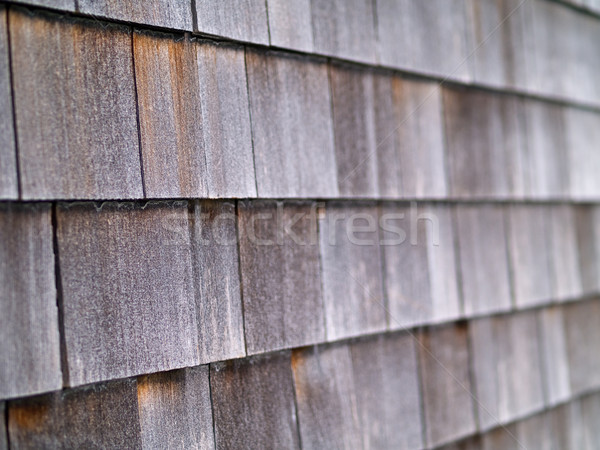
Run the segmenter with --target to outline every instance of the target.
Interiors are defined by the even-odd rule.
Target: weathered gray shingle
[[[120,380],[103,384],[58,392],[11,403],[8,412],[9,419],[8,423],[11,448],[141,448],[140,427],[137,407],[136,384],[135,380]]]
[[[598,224],[600,220],[600,210],[597,206],[585,205],[574,207],[577,242],[577,251],[579,258],[578,269],[580,273],[583,291],[584,294],[596,293],[600,291],[600,228]]]
[[[246,55],[257,184],[259,196],[269,198],[328,198],[337,197],[337,183],[330,92],[326,64],[296,58],[272,52],[247,51]]]
[[[172,35],[136,32],[134,36],[134,49],[144,175],[147,197],[252,197],[256,195],[246,77],[243,48],[178,39]]]
[[[523,88],[527,82],[527,65],[533,63],[527,58],[524,32],[526,13],[526,4],[519,0],[467,0],[467,31],[469,63],[473,69],[473,78],[480,83],[497,86],[502,88],[513,87]]]
[[[311,9],[311,0],[297,0],[293,1],[285,0],[268,0],[268,12],[270,36],[270,42],[272,46],[280,47],[309,52],[313,52],[313,39]]]
[[[476,319],[469,324],[470,342],[474,381],[476,388],[475,397],[477,401],[479,428],[485,430],[490,429],[543,409],[544,397],[542,386],[542,375],[537,324],[537,312],[528,312],[515,315]]]
[[[552,299],[557,300],[574,299],[580,296],[583,292],[579,262],[576,221],[574,209],[568,205],[556,205],[549,208],[546,218],[549,229],[550,249],[550,276],[552,284]]]
[[[216,449],[243,448],[300,448],[294,401],[294,390],[289,353],[277,353],[245,360],[238,360],[210,365],[210,380],[212,396],[216,445]]]
[[[457,242],[460,264],[460,274],[465,315],[469,316],[501,311],[505,311],[511,308],[511,298],[505,226],[505,212],[502,206],[484,205],[462,205],[455,208]]]
[[[538,205],[518,205],[514,204],[507,208],[508,219],[507,225],[509,256],[513,291],[516,307],[529,307],[549,302],[552,300],[550,273],[551,254],[548,242],[548,214],[544,206]]]
[[[403,0],[378,0],[376,3],[377,9],[378,35],[380,51],[380,60],[383,65],[423,72],[453,79],[469,80],[469,63],[467,59],[466,24],[466,9],[465,0],[433,0],[425,1]]]
[[[9,66],[9,56],[7,24],[8,16],[6,6],[2,4],[0,7],[0,199],[18,199],[18,184],[15,143],[12,102],[11,81]]]
[[[578,200],[598,200],[600,196],[600,183],[598,175],[600,171],[600,152],[597,147],[600,140],[600,115],[596,112],[573,108],[565,108],[565,119],[566,125],[565,129],[568,155],[568,162],[571,198]]]
[[[209,382],[208,365],[174,371],[159,373],[140,377],[137,381],[137,397],[141,431],[142,446],[147,449],[158,448],[196,448],[200,449],[214,448],[214,437]]]
[[[143,197],[140,167],[130,31],[124,27],[85,20],[71,20],[52,14],[39,12],[32,15],[26,10],[15,8],[10,11],[11,49],[13,58],[14,88],[22,195],[26,199],[122,199]]]
[[[370,0],[312,0],[311,7],[315,52],[319,53],[369,63],[373,63],[377,61],[375,24],[374,15],[374,3]]]
[[[50,205],[44,204],[33,205],[10,203],[0,203],[0,286],[0,369],[0,399],[27,395],[59,389],[62,384],[56,289],[55,282],[53,245]]]
[[[582,426],[583,430],[583,435],[584,449],[589,450],[594,450],[600,441],[600,393],[594,393],[584,397],[580,401],[582,412],[583,422]]]
[[[75,11],[75,0],[19,0],[18,3],[28,4],[30,5],[46,7],[50,8],[71,11]]]
[[[443,88],[444,112],[448,159],[450,194],[454,197],[467,198],[512,198],[524,196],[524,136],[522,99],[480,91],[457,88]]]
[[[539,313],[540,343],[543,366],[544,383],[546,404],[553,405],[568,400],[571,396],[569,377],[569,371],[564,324],[563,312],[561,307],[551,307],[542,309]]]
[[[565,305],[564,310],[565,330],[571,387],[572,394],[579,394],[600,388],[600,353],[594,343],[600,342],[600,303],[597,299]]]
[[[63,310],[69,385],[75,385],[195,365],[198,361],[198,335],[192,277],[187,204],[180,202],[171,204],[151,203],[141,207],[130,203],[118,204],[105,204],[100,207],[90,204],[61,205],[58,211],[58,242],[63,298]]]
[[[173,0],[146,0],[142,2],[135,0],[77,0],[79,12],[96,16],[136,23],[168,28],[190,31],[193,29],[192,16],[192,2],[187,1]]]
[[[281,202],[260,200],[239,203],[240,262],[243,287],[244,316],[247,347],[249,353],[296,347],[321,342],[325,339],[317,234],[316,204],[312,202]]]
[[[235,204],[231,202],[217,202],[201,201],[193,203],[191,244],[195,291],[196,295],[196,312],[199,334],[199,357],[201,363],[230,359],[245,356],[239,262],[235,209]]]
[[[460,304],[457,277],[453,227],[450,208],[442,205],[412,206],[400,206],[391,204],[383,206],[381,225],[385,227],[382,233],[382,250],[384,262],[384,283],[390,318],[390,328],[395,329],[445,320],[456,319],[460,313]]]
[[[340,196],[345,198],[359,197],[378,198],[377,160],[376,153],[378,145],[375,127],[375,117],[376,99],[374,93],[374,80],[372,71],[353,68],[349,66],[332,65],[330,69],[335,145],[335,158],[337,166],[337,177]]]
[[[419,337],[419,343],[417,347],[420,363],[420,371],[426,435],[426,444],[431,447],[454,441],[467,435],[475,432],[476,427],[472,402],[473,389],[469,377],[469,360],[466,327],[461,325],[450,325],[421,333]]]
[[[377,206],[367,203],[357,205],[339,202],[329,202],[324,213],[319,220],[319,234],[327,339],[333,340],[370,333],[380,332],[386,329],[387,316],[382,284],[382,274],[378,225],[379,212]]]
[[[269,34],[266,2],[262,0],[196,0],[195,5],[198,32],[221,36],[237,40],[251,42],[265,45],[269,45]]]
[[[565,107],[546,102],[536,101],[528,99],[524,103],[526,131],[527,138],[525,156],[525,163],[529,170],[525,172],[526,196],[537,199],[549,199],[566,198],[569,194],[569,170],[566,170],[568,161],[565,134]]]

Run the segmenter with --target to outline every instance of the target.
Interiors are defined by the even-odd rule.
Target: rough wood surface
[[[77,0],[79,11],[86,14],[124,21],[161,27],[181,30],[192,31],[193,27],[191,2],[185,1],[163,0],[146,0],[142,2],[135,0]]]
[[[187,204],[183,202],[168,203],[154,203],[138,206],[131,203],[107,204],[97,207],[93,204],[61,205],[58,211],[58,242],[63,298],[63,310],[69,385],[79,385],[98,381],[179,368],[198,364],[198,334],[192,276]]]
[[[511,205],[507,210],[508,219],[507,224],[509,261],[513,291],[516,306],[522,308],[531,307],[552,301],[550,273],[551,255],[550,251],[547,209],[540,205]]]
[[[38,12],[34,14],[19,8],[13,8],[10,13],[11,47],[13,65],[15,102],[22,194],[24,199],[125,199],[142,197],[142,191],[130,33],[127,28],[88,20],[71,20],[54,14]]]
[[[329,202],[324,213],[319,220],[319,235],[326,328],[328,341],[383,331],[387,328],[387,315],[382,283],[382,273],[378,226],[379,212],[377,206],[367,203],[359,205],[337,202]]]
[[[191,244],[195,291],[196,295],[196,311],[199,334],[199,357],[201,363],[230,359],[245,356],[244,327],[242,312],[241,287],[235,211],[235,204],[230,202],[194,201],[193,206]]]
[[[577,242],[577,251],[579,258],[579,262],[578,266],[580,273],[582,283],[583,293],[597,293],[600,289],[600,229],[598,225],[600,222],[600,210],[597,206],[585,205],[574,206]]]
[[[312,0],[311,7],[315,52],[319,53],[364,62],[373,63],[377,60],[374,12],[374,4],[368,0]]]
[[[600,190],[600,182],[597,175],[600,171],[600,151],[598,151],[598,142],[600,142],[600,115],[595,112],[573,108],[567,108],[565,112],[565,119],[566,125],[565,129],[568,153],[568,161],[571,199],[597,201]]]
[[[378,198],[377,139],[375,125],[375,119],[376,99],[374,93],[374,80],[372,71],[354,68],[342,65],[332,65],[330,69],[335,146],[335,154],[339,195],[344,198],[362,197],[371,198]]]
[[[248,352],[255,353],[278,349],[290,348],[322,342],[325,337],[317,233],[316,203],[311,202],[283,202],[257,200],[239,203],[240,256],[242,280],[246,339]]]
[[[302,61],[294,57],[276,53],[247,50],[246,57],[250,100],[256,174],[259,196],[269,198],[334,198],[338,196],[330,92],[326,65],[322,62]]]
[[[577,231],[575,213],[574,209],[569,205],[557,205],[550,208],[546,218],[549,227],[550,249],[550,277],[552,284],[552,299],[557,300],[575,299],[581,295],[583,291],[579,263],[579,256],[577,240]]]
[[[54,9],[66,10],[67,11],[75,11],[75,0],[19,0],[18,3],[28,4],[29,5],[46,7]]]
[[[134,37],[134,52],[139,103],[140,125],[146,193],[148,197],[252,197],[256,195],[247,89],[243,50],[239,47],[224,45],[213,45],[206,42],[181,39],[165,34],[135,32]]]
[[[269,35],[266,2],[262,0],[199,0],[195,2],[198,32],[230,38],[235,40],[246,41],[269,46]]]
[[[210,380],[212,395],[216,445],[216,449],[227,449],[248,448],[252,449],[279,448],[294,449],[300,446],[295,411],[293,382],[289,353],[277,353],[271,355],[242,360],[213,364],[210,369]]]
[[[0,399],[34,394],[59,389],[62,384],[58,322],[58,313],[56,305],[57,294],[55,286],[53,243],[50,204],[30,204],[0,203],[0,293],[0,386]]]
[[[448,160],[450,193],[453,197],[494,199],[522,197],[525,189],[524,182],[524,148],[523,105],[521,99],[480,91],[468,91],[463,88],[443,88],[443,98]]]
[[[7,9],[4,4],[0,4],[0,199],[18,199],[18,183],[13,116],[11,84],[9,65],[9,51],[7,26],[8,16]]]
[[[141,430],[142,446],[148,449],[164,448],[201,449],[214,448],[214,437],[209,382],[208,365],[198,367],[160,373],[139,377],[137,381],[137,396]]]
[[[436,322],[455,319],[459,316],[460,311],[453,227],[450,208],[442,205],[404,206],[390,204],[382,206],[382,218],[386,228],[382,233],[382,251],[384,263],[384,283],[390,318],[390,328],[395,329]]]
[[[419,337],[419,343],[417,347],[419,357],[426,437],[426,445],[432,447],[451,442],[475,432],[476,426],[472,401],[473,388],[469,378],[469,360],[467,340],[467,330],[465,326],[457,325],[450,325],[438,329],[422,332]]]
[[[455,221],[460,267],[460,275],[465,316],[469,316],[494,312],[505,311],[511,308],[511,295],[505,227],[505,212],[503,206],[491,205],[463,205],[455,207]]]
[[[402,0],[380,0],[376,2],[377,8],[378,34],[380,50],[380,60],[383,65],[410,69],[453,79],[468,80],[470,76],[467,58],[468,52],[466,38],[466,7],[465,0],[436,0],[424,1]]]
[[[11,448],[122,448],[141,449],[140,427],[137,407],[136,384],[135,380],[120,380],[104,384],[53,393],[11,403],[8,412],[9,419],[8,424]]]
[[[537,411],[541,411],[544,406],[544,397],[536,312],[526,312],[508,316],[476,319],[469,324],[471,352],[471,363],[473,368],[476,404],[479,413],[478,418],[479,428],[485,430],[508,423]]]
[[[569,399],[571,395],[569,373],[569,363],[567,357],[567,349],[565,333],[563,311],[561,307],[549,307],[539,311],[540,344],[543,366],[545,397],[547,405],[555,405]]]
[[[311,0],[296,0],[291,2],[287,0],[271,0],[267,2],[268,12],[270,36],[270,42],[272,46],[288,48],[308,52],[312,52],[314,48],[313,41],[311,10]]]

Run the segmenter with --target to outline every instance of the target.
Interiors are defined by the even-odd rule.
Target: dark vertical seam
[[[450,212],[452,231],[452,235],[454,251],[455,272],[457,287],[457,291],[459,298],[459,317],[466,317],[467,314],[465,305],[463,272],[462,267],[462,259],[460,253],[460,240],[459,236],[458,213],[459,206],[456,204],[450,205],[446,207],[450,208]]]
[[[480,423],[478,401],[477,380],[475,375],[474,360],[473,343],[471,338],[470,325],[470,321],[465,321],[466,331],[468,365],[468,373],[470,384],[471,393],[475,401],[471,400],[471,406],[475,423],[476,429],[481,430]],[[490,319],[490,325],[492,328],[492,336],[495,330],[495,325],[493,322],[495,318]],[[499,422],[498,425],[502,426]],[[495,384],[497,384],[497,379]]]
[[[414,348],[414,352],[416,360],[417,377],[419,400],[419,410],[421,421],[421,434],[422,444],[421,448],[428,448],[427,429],[427,423],[425,409],[426,408],[424,387],[425,383],[423,377],[423,365],[421,360],[422,352],[421,348],[425,346],[421,341],[422,336],[426,332],[422,329],[413,331],[408,332],[413,342],[415,343]]]
[[[214,447],[216,450],[217,446],[216,422],[215,419],[215,411],[213,398],[212,385],[211,374],[212,368],[212,364],[208,364],[208,376],[209,392],[209,396],[211,407],[211,415],[213,435],[213,441]]]
[[[80,9],[79,0],[74,0],[74,10],[77,12],[81,12]]]
[[[4,422],[5,430],[4,434],[6,439],[7,449],[11,449],[10,435],[9,430],[9,411],[8,402],[4,402]]]
[[[61,373],[62,373],[63,386],[68,386],[69,378],[69,372],[65,331],[64,318],[64,303],[62,281],[60,267],[60,263],[58,239],[58,230],[57,205],[56,203],[52,205],[51,219],[53,234],[53,248],[55,271],[56,305],[58,313],[58,322],[60,345]]]
[[[546,342],[543,338],[545,334],[542,330],[542,318],[543,310],[549,310],[548,305],[535,312],[534,310],[536,326],[536,335],[538,342],[538,358],[540,365],[540,373],[542,389],[543,407],[546,408],[551,407],[550,400],[550,384],[547,378],[547,369],[546,371],[547,363]]]
[[[191,0],[192,16],[192,28],[193,32],[197,32],[200,31],[198,27],[197,10],[196,4],[196,0]]]
[[[196,261],[196,255],[198,252],[197,244],[198,240],[196,234],[195,227],[196,223],[195,210],[198,205],[198,200],[190,200],[188,203],[188,213],[187,217],[188,221],[188,233],[190,241],[190,245],[192,278],[192,285],[194,296],[194,315],[196,322],[196,329],[198,342],[197,347],[198,357],[202,356],[200,350],[201,342],[200,323],[198,315],[201,308],[202,299],[199,285],[200,275],[197,262]]]
[[[332,127],[333,153],[335,168],[335,172],[337,192],[337,196],[339,197],[342,191],[339,182],[339,172],[337,152],[336,131],[335,119],[334,106],[334,94],[332,76],[332,61],[329,57],[326,64],[327,66],[327,72],[329,89],[330,103],[330,114]]]
[[[434,87],[438,90],[439,102],[439,107],[441,126],[443,151],[442,151],[445,181],[445,198],[451,198],[451,191],[453,191],[451,183],[451,176],[448,137],[448,132],[446,124],[446,110],[445,97],[444,93],[445,89],[440,83]]]
[[[267,26],[268,38],[269,46],[273,45],[272,44],[271,39],[270,21],[269,17],[268,0],[266,0],[264,1],[265,5],[266,16]]]
[[[17,119],[15,101],[14,76],[11,34],[9,15],[12,15],[12,8],[6,7],[6,22],[5,22],[7,37],[7,45],[9,76],[9,81],[11,98],[11,102],[14,136],[13,136],[15,159],[15,166],[17,181],[17,193],[18,199],[22,200],[22,189],[21,172],[18,145],[18,134]]]
[[[373,17],[373,21],[375,44],[375,49],[374,47],[375,55],[375,63],[377,64],[381,59],[381,53],[379,33],[379,23],[377,9],[377,0],[372,0],[371,5]]]
[[[321,243],[321,235],[322,231],[319,218],[319,204],[316,204],[315,209],[316,214],[315,215],[317,236],[317,240],[316,244],[318,247],[319,275],[320,286],[321,292],[321,306],[323,315],[323,319],[324,341],[327,342],[328,340],[327,315],[327,310],[325,302],[325,285],[324,280],[323,259]],[[327,210],[327,205],[323,202],[323,220],[326,220]]]
[[[244,351],[245,355],[248,355],[248,349],[246,333],[246,327],[245,312],[244,301],[245,303],[243,288],[242,276],[241,255],[241,244],[239,227],[241,219],[239,211],[239,200],[235,202],[235,211],[236,219],[235,224],[237,252],[238,274],[238,278],[240,294],[240,299],[242,319],[242,326],[244,346]]]
[[[300,450],[303,448],[302,442],[302,438],[300,430],[300,424],[298,404],[297,398],[296,383],[295,375],[292,362],[293,355],[294,349],[290,353],[290,370],[292,379],[293,397],[295,413],[296,430],[298,438],[298,445]]]
[[[383,205],[381,201],[377,202],[378,222],[378,242],[377,244],[379,248],[381,272],[380,279],[382,291],[383,296],[382,301],[385,314],[386,330],[389,331],[391,330],[391,310],[390,312],[387,284],[387,274],[386,269],[387,265],[385,259],[384,248],[381,244],[382,239],[381,238],[380,222],[383,214]]]
[[[510,222],[511,210],[514,206],[508,205],[497,206],[501,211],[504,228],[505,246],[505,254],[506,252],[505,262],[507,269],[509,281],[509,290],[511,309],[515,310],[518,309],[517,304],[516,293],[515,278],[513,272],[515,269],[511,261],[512,250],[510,249],[512,241],[511,233],[512,229]]]
[[[131,44],[132,66],[133,71],[134,93],[136,108],[136,118],[138,138],[139,152],[140,170],[141,174],[142,192],[143,198],[147,198],[144,171],[143,151],[142,146],[141,127],[140,122],[139,105],[139,101],[135,63],[134,33],[133,27],[130,27],[131,37]]]
[[[258,182],[256,163],[254,132],[253,128],[254,128],[251,109],[251,99],[249,83],[248,60],[248,48],[244,45],[244,59],[246,80],[246,84],[248,104],[248,110],[250,125],[251,141],[253,161],[254,176],[256,197],[259,197]],[[236,209],[237,211],[237,204]]]

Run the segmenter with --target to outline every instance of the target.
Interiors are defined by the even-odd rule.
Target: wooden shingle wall
[[[595,0],[277,0],[27,1],[0,2],[0,449],[17,448],[520,448],[598,449],[600,425],[600,92],[596,79],[600,68],[600,3]]]

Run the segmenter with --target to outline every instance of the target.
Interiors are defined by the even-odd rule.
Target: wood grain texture
[[[375,119],[376,99],[374,93],[374,85],[373,72],[344,65],[331,65],[330,70],[335,146],[335,157],[337,168],[338,191],[341,197],[348,198],[359,197],[374,198],[378,197],[377,141]]]
[[[195,2],[198,31],[207,34],[221,36],[241,41],[246,41],[269,46],[269,35],[266,2],[262,0],[199,0]]]
[[[235,46],[214,45],[201,41],[191,41],[164,34],[136,32],[134,36],[134,53],[140,116],[140,125],[146,193],[148,197],[256,197],[249,112],[243,49]]]
[[[162,0],[153,0],[140,2],[135,0],[78,0],[78,8],[81,13],[129,22],[188,31],[192,31],[193,27],[191,2],[184,1]]]
[[[513,87],[522,88],[527,85],[527,65],[533,63],[527,57],[525,42],[526,6],[520,4],[519,0],[467,0],[467,28],[468,54],[472,55],[469,62],[473,68],[472,77],[476,82],[506,88]]]
[[[550,277],[552,284],[552,300],[568,300],[580,297],[583,292],[581,273],[579,267],[579,255],[577,239],[577,231],[575,211],[571,205],[557,205],[549,208],[546,218],[549,227],[550,251],[551,262],[550,267]]]
[[[0,290],[0,383],[0,399],[34,394],[59,389],[62,385],[57,307],[56,300],[52,227],[50,204],[29,204],[1,203],[0,208]]]
[[[447,147],[450,192],[451,196],[458,198],[519,198],[524,196],[524,151],[523,107],[522,100],[514,97],[503,96],[481,91],[469,90],[458,88],[443,88],[444,113]]]
[[[36,6],[46,7],[54,9],[64,10],[69,11],[75,11],[75,0],[19,0],[18,3]]]
[[[246,339],[248,354],[302,346],[324,341],[325,336],[317,234],[316,204],[312,202],[280,202],[259,200],[238,203],[239,212],[240,255]]]
[[[542,199],[563,199],[569,196],[570,188],[568,162],[567,145],[565,133],[565,107],[541,101],[527,100],[524,104],[527,143],[525,155],[525,166],[529,169],[526,173],[526,195],[531,198]]]
[[[600,394],[596,393],[593,393],[582,398],[580,401],[583,419],[583,437],[584,449],[588,450],[592,450],[597,447],[598,443],[600,440]]]
[[[596,299],[565,305],[563,312],[564,316],[569,372],[571,391],[575,395],[594,390],[600,388],[600,356],[595,346],[589,343],[600,342],[600,304]]]
[[[241,287],[236,225],[235,204],[231,202],[194,201],[193,204],[191,244],[196,302],[196,312],[199,334],[199,358],[202,363],[230,359],[245,356],[244,327],[242,312]]]
[[[395,334],[355,342],[303,349],[293,352],[292,358],[300,431],[303,448],[418,448],[422,446],[422,437],[419,393],[415,344],[411,335]]]
[[[466,81],[470,78],[468,61],[466,61],[468,53],[466,38],[467,25],[465,0],[438,0],[424,1],[402,0],[380,0],[376,2],[377,10],[378,33],[380,60],[383,65],[413,70],[430,74]]]
[[[385,226],[382,235],[382,244],[381,249],[383,257],[385,294],[390,315],[390,328],[395,329],[456,319],[460,314],[460,308],[453,226],[450,207],[442,205],[396,205],[390,204],[382,206],[382,219],[380,223]]]
[[[298,0],[291,2],[287,0],[271,0],[267,2],[268,4],[268,16],[269,20],[270,42],[272,46],[281,47],[308,52],[312,53],[314,48],[313,39],[311,9],[311,0]]]
[[[457,325],[451,325],[420,333],[417,347],[420,364],[420,372],[427,446],[433,447],[454,441],[475,432],[476,426],[471,396],[473,391],[469,377],[469,360],[467,340],[467,330],[465,326]]]
[[[542,309],[539,313],[540,345],[543,365],[544,385],[546,404],[550,406],[563,402],[569,399],[571,395],[570,386],[569,371],[563,312],[562,308],[557,306]]]
[[[14,77],[14,88],[22,195],[26,199],[125,199],[142,197],[142,192],[130,32],[124,27],[85,20],[72,20],[49,13],[30,13],[26,10],[13,8],[10,13],[11,47]]]
[[[502,206],[490,205],[463,205],[455,207],[455,225],[460,265],[460,276],[463,298],[464,312],[467,317],[487,313],[506,311],[510,309],[512,301],[511,296],[505,226],[505,211]]]
[[[507,223],[509,263],[514,297],[516,306],[520,308],[525,308],[546,303],[552,301],[552,287],[550,278],[551,256],[549,243],[548,216],[546,207],[539,205],[511,205],[506,210],[508,218]]]
[[[7,23],[8,17],[7,9],[5,5],[1,3],[0,8],[0,199],[18,199],[18,182],[13,115],[11,84],[11,77],[9,67],[9,49]]]
[[[567,144],[569,174],[571,199],[576,200],[597,201],[600,195],[600,183],[597,175],[600,170],[600,154],[598,142],[600,142],[600,114],[582,109],[567,108],[565,112],[565,119],[566,125],[565,129]]]
[[[246,57],[250,100],[256,174],[259,196],[269,198],[334,198],[338,196],[333,131],[327,65],[320,61],[300,60],[294,57],[272,52],[264,53],[247,49]]]
[[[580,273],[582,283],[583,293],[597,293],[600,289],[600,231],[597,224],[600,223],[600,211],[598,207],[587,205],[573,206],[575,215],[575,219],[577,242],[577,251],[579,258],[578,269]]]
[[[507,316],[476,319],[469,324],[469,330],[473,371],[477,402],[479,428],[483,430],[494,428],[543,409],[544,405],[544,398],[538,334],[537,312],[526,312]]]
[[[319,237],[327,340],[333,340],[383,331],[387,328],[387,316],[382,284],[382,274],[379,231],[377,227],[379,215],[378,207],[372,203],[352,204],[337,202],[329,202],[323,215],[319,218]]]
[[[248,448],[253,449],[276,448],[300,448],[294,401],[294,390],[289,353],[276,353],[270,355],[250,358],[249,360],[236,360],[224,363],[212,364],[210,370],[210,380],[212,395],[216,445],[216,449],[225,449]]]
[[[373,63],[377,61],[375,24],[373,3],[368,0],[311,0],[311,9],[315,52],[319,53],[362,62]]]
[[[143,206],[137,206],[131,203],[112,203],[97,207],[93,204],[62,204],[58,210],[58,241],[63,300],[63,310],[69,385],[78,385],[97,381],[198,365],[198,330],[196,318],[188,224],[188,211],[186,202],[169,203],[149,203]]]
[[[210,394],[208,365],[174,371],[160,373],[139,377],[137,381],[137,395],[141,432],[142,446],[147,449],[158,448],[170,448],[203,449],[214,448],[214,438]]]
[[[135,380],[120,380],[103,384],[53,393],[11,403],[8,412],[9,419],[8,423],[11,448],[125,448],[138,449],[142,448],[137,403]]]

